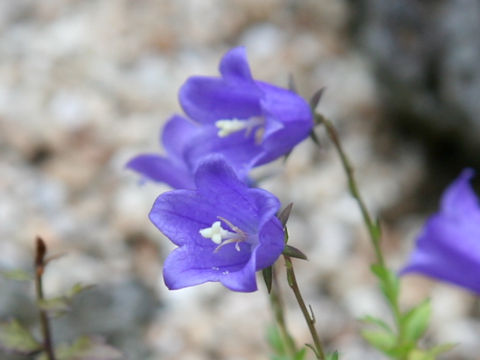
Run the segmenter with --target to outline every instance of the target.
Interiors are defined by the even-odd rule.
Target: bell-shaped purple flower
[[[267,163],[291,151],[293,147],[308,136],[313,126],[312,112],[306,101],[293,92],[253,79],[246,57],[246,53],[244,47],[237,47],[226,53],[221,61],[219,69],[222,77],[202,77],[198,76],[189,78],[180,90],[179,99],[186,114],[195,121],[212,130],[207,131],[186,149],[186,155],[190,162],[200,158],[206,153],[218,152],[224,155],[237,171],[243,174],[253,167]]]
[[[234,170],[227,164],[222,156],[212,155],[204,160],[199,166],[195,174],[196,190],[174,190],[161,194],[155,202],[149,216],[158,229],[174,243],[179,246],[166,259],[163,272],[165,283],[169,289],[177,289],[209,282],[220,282],[230,290],[248,292],[257,290],[255,272],[272,265],[280,255],[284,247],[284,235],[281,223],[276,216],[280,203],[276,197],[265,190],[249,188],[238,178]]]
[[[135,157],[128,162],[126,167],[140,173],[143,177],[153,181],[166,183],[174,188],[194,188],[193,171],[183,156],[185,148],[199,132],[199,127],[190,121],[178,115],[173,115],[167,122],[163,129],[161,137],[161,142],[166,152],[166,156],[162,156],[155,154],[142,154]]]
[[[471,186],[470,181],[474,174],[472,169],[465,169],[457,179],[447,188],[442,198],[440,211],[429,218],[425,225],[421,234],[417,240],[416,248],[412,255],[408,264],[401,272],[401,274],[412,273],[418,273],[466,288],[480,294],[480,209],[478,199]]]

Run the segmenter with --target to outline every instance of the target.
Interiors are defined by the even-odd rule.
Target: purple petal
[[[234,81],[236,80],[253,81],[250,69],[247,61],[246,52],[244,47],[236,47],[226,53],[222,59],[220,65],[219,69],[221,74],[225,79]]]
[[[174,188],[194,188],[193,175],[186,169],[185,165],[178,163],[167,158],[152,154],[141,154],[130,160],[126,165],[126,167],[135,171],[147,178],[153,181],[166,183]]]
[[[181,159],[183,151],[185,147],[199,130],[199,127],[194,124],[194,123],[183,117],[178,115],[174,115],[168,120],[163,129],[162,136],[162,144],[168,154],[177,158]]]
[[[221,283],[226,287],[233,291],[250,292],[257,291],[256,276],[255,274],[257,269],[256,260],[256,251],[254,250],[250,259],[246,265],[240,270],[235,272],[231,272],[220,279]]]
[[[221,154],[228,160],[228,164],[232,166],[236,171],[238,175],[242,180],[246,180],[249,172],[258,157],[262,156],[263,152],[263,148],[257,144],[252,136],[246,138],[245,134],[240,132],[231,134],[227,137],[222,138],[217,135],[218,129],[213,126],[204,127],[202,133],[193,138],[185,150],[185,156],[191,168],[195,169],[200,161],[210,154]]]
[[[271,220],[265,223],[260,232],[259,237],[259,245],[257,249],[256,256],[257,263],[256,264],[256,270],[260,270],[272,265],[278,258],[281,254],[285,246],[284,237],[284,233],[280,221],[276,218],[272,218]]]
[[[238,261],[235,265],[231,265],[232,258],[227,259],[227,264],[222,265],[222,262],[211,258],[212,255],[216,255],[211,250],[207,250],[200,248],[193,250],[186,246],[174,250],[166,259],[163,272],[165,283],[169,289],[178,289],[207,282],[217,281],[226,282],[225,286],[231,288],[236,291],[254,291],[240,286],[236,287],[228,281],[230,277],[236,278],[245,276],[251,266],[250,252],[245,251],[242,256],[237,252]],[[253,274],[256,274],[254,269]],[[241,282],[237,280],[237,283]]]
[[[480,293],[480,280],[478,273],[480,266],[480,243],[478,240],[480,237],[480,225],[473,229],[466,229],[460,226],[454,221],[450,221],[440,216],[435,216],[428,221],[423,232],[418,239],[417,244],[417,248],[412,255],[408,265],[401,272],[401,274],[412,273],[418,273],[467,288],[475,292]]]
[[[470,182],[474,175],[474,170],[466,168],[468,169],[463,170],[459,177],[448,187],[443,196],[441,206],[443,211],[450,213],[471,213],[480,212],[477,198],[471,186]]]
[[[181,88],[179,94],[179,100],[182,107],[186,114],[196,121],[203,123],[208,123],[212,124],[216,121],[222,119],[244,119],[261,114],[261,110],[259,100],[262,94],[254,82],[234,81],[219,78],[207,77],[190,77]]]
[[[442,210],[428,220],[422,232],[417,241],[416,248],[412,255],[408,264],[401,272],[401,274],[416,272],[464,287],[480,294],[480,280],[478,273],[480,266],[480,210],[478,206],[478,200],[469,183],[474,173],[467,168],[446,191],[442,199]]]

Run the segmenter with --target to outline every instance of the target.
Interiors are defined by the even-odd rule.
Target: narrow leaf
[[[427,329],[431,313],[431,304],[429,300],[426,300],[403,315],[401,320],[403,324],[404,334],[406,341],[411,341],[415,343],[417,342]]]
[[[72,298],[82,292],[89,290],[95,286],[96,285],[85,285],[80,283],[76,283],[70,290],[67,294],[66,296],[70,299],[74,299]]]
[[[326,360],[337,360],[339,359],[339,355],[338,351],[334,351],[333,353],[329,354],[327,354]]]
[[[314,130],[312,128],[312,131],[310,133],[310,137],[315,144],[319,147],[321,147],[320,141]]]
[[[388,332],[393,333],[393,332],[389,326],[382,320],[369,315],[366,316],[360,319],[363,322],[369,324],[378,326]]]
[[[4,270],[0,271],[0,275],[4,277],[6,279],[18,281],[29,281],[33,280],[33,274],[30,273],[26,271],[19,269],[15,269],[13,270]]]
[[[295,360],[304,360],[306,356],[307,352],[307,350],[306,348],[302,348],[295,354],[294,359]]]
[[[69,299],[65,297],[58,297],[54,298],[41,300],[37,302],[39,308],[45,311],[51,315],[56,316],[60,315],[71,310],[71,305]]]
[[[361,334],[364,339],[372,346],[384,352],[388,352],[390,350],[395,346],[396,342],[396,338],[395,334],[392,334],[388,332],[382,331],[376,331],[364,330]]]
[[[36,340],[27,329],[22,326],[18,321],[14,319],[6,323],[0,324],[0,348],[4,349],[5,351],[22,354],[27,354],[25,355],[36,353],[42,349],[42,345],[38,342]]]
[[[294,258],[296,258],[304,260],[308,260],[307,256],[301,251],[298,249],[294,247],[289,245],[285,245],[284,249],[282,253],[284,255]]]

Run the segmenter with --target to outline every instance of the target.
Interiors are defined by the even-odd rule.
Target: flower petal
[[[229,164],[236,170],[237,174],[242,180],[246,181],[248,174],[257,158],[263,154],[263,148],[255,143],[254,137],[247,137],[242,133],[235,133],[223,138],[218,137],[217,133],[218,129],[213,126],[205,126],[202,132],[193,138],[185,150],[185,157],[190,167],[196,169],[200,161],[204,159],[207,155],[216,154],[221,154],[227,159]]]
[[[480,230],[478,224],[474,231],[460,227],[456,221],[450,221],[439,215],[431,218],[427,223],[424,230],[418,239],[416,249],[412,255],[408,264],[401,272],[401,274],[412,273],[419,273],[467,288],[475,292],[480,293],[480,279],[478,276],[478,270],[480,267]]]
[[[276,218],[272,218],[270,221],[266,222],[264,226],[261,228],[259,236],[259,245],[257,249],[256,256],[257,261],[256,266],[256,270],[260,270],[272,265],[278,258],[281,254],[285,246],[285,237],[280,221]]]
[[[153,154],[141,154],[130,160],[126,165],[126,167],[135,171],[147,178],[153,181],[166,183],[174,188],[194,188],[193,176],[184,166],[170,159]]]
[[[171,116],[163,128],[162,136],[162,144],[168,154],[178,159],[181,159],[183,151],[185,147],[196,133],[199,131],[199,127],[187,119],[179,115]]]
[[[250,117],[260,115],[261,111],[259,100],[262,94],[254,82],[234,81],[218,78],[197,76],[189,78],[180,89],[179,96],[180,104],[187,115],[196,121],[203,123],[208,123],[212,124],[216,121],[222,119],[246,119]]]
[[[463,170],[459,177],[448,187],[443,196],[441,205],[442,211],[449,213],[455,214],[455,213],[464,215],[474,213],[480,213],[478,200],[471,186],[470,182],[474,175],[474,171],[468,168]]]
[[[244,47],[236,47],[227,52],[223,57],[220,64],[219,69],[222,76],[223,77],[228,80],[236,80],[253,81],[250,69],[248,63],[246,55],[246,51]]]

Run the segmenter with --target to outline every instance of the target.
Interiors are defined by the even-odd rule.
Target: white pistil
[[[224,218],[219,216],[218,218],[228,225],[234,232],[231,232],[222,228],[221,221],[215,221],[211,227],[205,228],[198,231],[202,237],[211,239],[214,243],[218,245],[213,252],[217,252],[221,247],[231,243],[235,243],[235,250],[240,251],[239,243],[243,241],[247,238],[246,234],[240,229]]]
[[[246,130],[245,136],[248,137],[253,129],[258,126],[262,126],[264,123],[264,118],[256,116],[246,119],[235,119],[237,118],[229,119],[222,119],[215,122],[216,127],[220,130],[217,133],[219,137],[226,137],[233,133],[243,130]],[[263,128],[259,128],[255,133],[255,138],[256,142],[261,142],[261,135],[259,138],[258,133],[263,134],[260,130]]]

